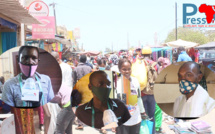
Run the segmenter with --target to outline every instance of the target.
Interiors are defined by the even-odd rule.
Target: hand
[[[116,128],[112,128],[112,132],[116,133]]]
[[[143,113],[141,113],[141,117],[144,121],[145,120],[149,117],[148,116],[145,112]]]

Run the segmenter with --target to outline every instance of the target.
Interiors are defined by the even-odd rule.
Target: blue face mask
[[[181,80],[179,84],[179,88],[181,93],[183,94],[187,94],[191,92],[195,89],[197,89],[195,88],[199,85],[196,83],[194,83],[187,80]]]
[[[105,67],[99,67],[99,70],[104,71],[105,69]]]

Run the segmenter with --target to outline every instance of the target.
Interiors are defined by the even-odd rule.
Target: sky
[[[153,0],[149,1],[145,0],[42,0],[48,5],[53,2],[57,3],[56,7],[56,11],[57,25],[66,26],[67,30],[73,30],[76,28],[80,28],[80,39],[76,40],[79,42],[79,46],[83,45],[84,49],[87,51],[104,51],[106,47],[112,49],[112,45],[114,51],[122,49],[127,49],[128,44],[135,47],[148,45],[155,46],[155,36],[157,36],[157,43],[163,43],[167,37],[168,33],[175,28],[175,2],[177,2],[177,27],[182,26],[182,17],[183,19],[182,11],[183,3],[192,3],[198,6],[204,3],[211,4],[215,4],[209,0],[182,0],[178,1],[170,0]],[[53,16],[53,8],[49,6],[49,16]]]

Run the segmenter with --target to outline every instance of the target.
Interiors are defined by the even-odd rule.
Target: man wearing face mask
[[[129,112],[127,108],[120,100],[114,99],[110,99],[109,96],[111,90],[110,85],[111,84],[106,73],[103,71],[95,71],[90,75],[90,79],[89,88],[92,92],[93,93],[93,97],[91,101],[82,105],[77,108],[76,115],[79,119],[87,125],[100,129],[106,125],[113,122],[117,122],[118,126],[121,125],[127,121],[131,117]]]
[[[54,95],[50,78],[47,75],[39,74],[36,70],[38,66],[39,58],[39,51],[37,47],[29,46],[23,46],[19,48],[18,58],[19,66],[21,71],[22,72],[15,77],[6,81],[4,87],[2,96],[2,100],[9,105],[15,107],[38,107],[45,104],[51,100],[54,96]]]
[[[193,117],[191,118],[199,117],[203,116],[210,112],[215,106],[215,100],[210,97],[207,91],[200,86],[199,83],[202,78],[202,74],[200,70],[200,66],[197,63],[193,62],[185,62],[180,68],[178,72],[179,89],[182,94],[182,95],[178,97],[175,101],[173,111],[174,117],[185,117],[183,118],[189,117],[187,118]]]

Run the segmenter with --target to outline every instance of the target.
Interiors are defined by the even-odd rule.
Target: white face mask
[[[103,129],[109,129],[113,128],[118,127],[118,123],[117,125],[118,121],[118,120],[116,116],[112,110],[108,109],[104,111],[103,114],[103,121],[104,125]]]

